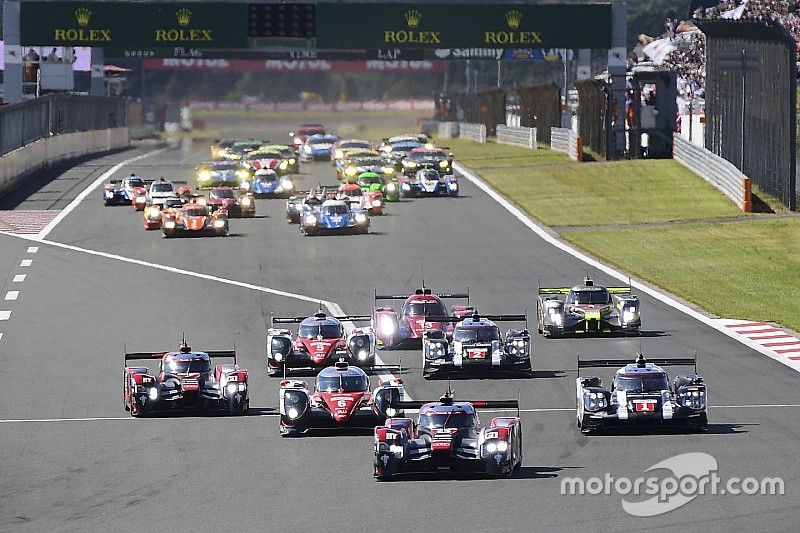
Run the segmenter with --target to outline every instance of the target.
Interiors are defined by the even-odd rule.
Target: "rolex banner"
[[[317,47],[321,49],[402,48],[434,49],[462,48],[572,48],[607,49],[611,47],[612,19],[612,4],[475,4],[416,4],[394,3],[367,4],[319,3],[316,9],[316,25]]]
[[[247,48],[247,29],[248,19],[247,4],[227,3],[160,3],[156,4],[121,2],[25,2],[20,3],[21,40],[23,45],[29,44],[61,46],[122,47],[174,47],[213,48]]]

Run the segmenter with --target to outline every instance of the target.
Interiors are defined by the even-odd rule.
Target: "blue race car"
[[[288,198],[293,194],[295,189],[294,184],[291,178],[287,176],[278,176],[276,172],[271,169],[261,168],[255,172],[253,183],[250,190],[255,197],[260,198],[270,197],[275,198]]]
[[[459,188],[456,176],[452,175],[444,175],[433,169],[423,169],[416,172],[413,177],[398,176],[402,195],[406,197],[433,196],[447,196],[454,197],[458,196]]]
[[[326,200],[318,207],[305,213],[300,220],[300,229],[307,237],[324,233],[369,233],[369,216],[364,210],[352,209],[347,202],[340,200]]]
[[[300,157],[303,162],[307,162],[315,160],[330,160],[333,147],[338,140],[338,136],[327,134],[317,134],[308,137],[300,149]]]
[[[106,206],[127,205],[132,205],[137,196],[145,197],[147,191],[145,181],[141,178],[133,174],[120,180],[113,180],[103,186],[103,199]]]
[[[252,169],[246,164],[239,161],[226,161],[214,161],[201,164],[196,170],[197,174],[197,189],[208,189],[221,186],[228,186],[234,188],[242,188],[248,190],[252,176]]]

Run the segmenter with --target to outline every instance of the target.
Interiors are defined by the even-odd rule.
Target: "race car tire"
[[[164,232],[163,233],[163,237],[168,239],[174,237],[174,233],[170,231],[166,231]]]

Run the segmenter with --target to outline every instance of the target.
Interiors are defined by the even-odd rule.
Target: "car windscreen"
[[[318,325],[316,324],[304,325],[299,326],[298,337],[311,338],[319,336],[323,338],[337,338],[341,337],[342,333],[341,325],[337,324],[330,324]]]
[[[376,176],[359,177],[358,182],[359,185],[366,186],[377,184],[381,184],[381,179],[379,176],[375,175]]]
[[[446,306],[441,302],[431,301],[429,302],[410,302],[406,303],[403,310],[404,314],[413,315],[438,316],[447,316],[447,311]]]
[[[219,198],[236,198],[232,189],[218,189],[214,191],[214,195]]]
[[[163,370],[167,373],[180,374],[191,373],[205,373],[210,372],[211,368],[210,361],[203,359],[195,359],[185,360],[169,359],[165,365]]]
[[[435,181],[439,180],[440,176],[438,172],[434,170],[428,170],[426,171],[422,171],[417,173],[417,179],[420,180],[431,181]]]
[[[343,149],[362,148],[367,149],[371,148],[370,143],[365,141],[347,141],[349,142],[344,142],[339,145],[339,148],[345,150]]]
[[[367,378],[363,375],[345,375],[341,374],[337,375],[320,376],[317,378],[316,389],[321,392],[332,392],[342,390],[345,392],[359,392],[366,391],[368,387]]]
[[[385,166],[386,162],[379,158],[370,158],[368,159],[358,159],[353,161],[353,165],[360,167],[368,167]]]
[[[567,302],[580,305],[601,304],[609,303],[610,299],[608,291],[604,289],[602,290],[582,290],[570,291],[570,294]]]
[[[420,415],[419,420],[419,426],[429,428],[455,428],[470,427],[474,426],[474,416],[466,413],[429,413]]]
[[[323,214],[332,215],[343,215],[348,214],[349,210],[345,205],[331,205],[323,207]]]
[[[300,127],[297,134],[309,136],[317,134],[325,134],[324,127],[318,126],[317,127],[312,126],[308,126],[304,127]]]
[[[619,390],[623,390],[631,392],[655,392],[669,389],[668,380],[666,375],[661,373],[651,373],[653,374],[620,375],[616,377],[615,388]]]
[[[500,339],[499,331],[497,328],[489,327],[482,327],[480,328],[456,328],[453,334],[453,341],[468,342],[488,342]]]
[[[138,178],[130,178],[128,181],[128,185],[131,187],[144,187],[145,185],[144,181],[142,179]]]
[[[361,192],[360,188],[358,189],[346,189],[339,192],[344,196],[351,197],[357,197],[361,196],[362,192]]]
[[[238,167],[238,166],[233,164],[229,164],[227,165],[214,165],[209,169],[213,172],[231,171],[235,171]]]
[[[208,216],[208,210],[205,208],[197,207],[199,208],[189,208],[182,211],[183,216],[190,217]]]
[[[172,184],[168,183],[157,182],[152,184],[151,189],[152,192],[172,192],[174,188]]]

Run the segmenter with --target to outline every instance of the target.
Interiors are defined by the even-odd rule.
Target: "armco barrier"
[[[533,149],[537,149],[537,144],[536,129],[525,127],[512,127],[498,124],[496,131],[496,139],[498,143],[508,144],[527,147]]]
[[[673,159],[677,161],[704,179],[722,192],[734,202],[744,212],[752,212],[751,189],[750,178],[746,177],[736,166],[706,149],[691,142],[678,135],[673,135]]]
[[[476,124],[461,122],[459,124],[459,137],[475,141],[481,143],[485,143],[487,138],[487,133],[485,124]]]
[[[571,159],[578,161],[582,161],[582,157],[583,147],[582,138],[578,135],[573,130],[564,128],[551,128],[551,149],[560,152],[567,153]]]
[[[438,125],[438,137],[445,138],[455,138],[459,137],[459,122],[440,122]]]
[[[18,149],[14,150],[0,158],[0,195],[4,194],[40,171],[52,165],[88,154],[105,152],[130,146],[129,136],[127,127],[110,129],[71,133],[67,133],[40,140]]]

